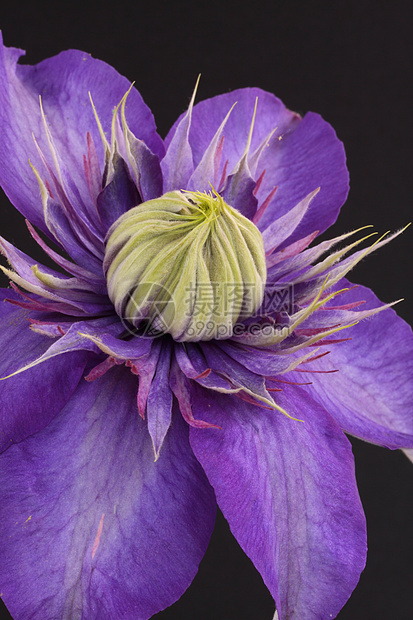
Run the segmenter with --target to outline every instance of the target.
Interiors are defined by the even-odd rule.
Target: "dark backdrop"
[[[302,113],[311,110],[321,113],[335,128],[346,147],[352,183],[351,195],[332,233],[336,234],[370,223],[380,232],[401,227],[411,219],[411,173],[408,167],[411,149],[411,32],[407,2],[378,0],[319,1],[275,0],[237,3],[213,0],[193,2],[121,2],[37,2],[21,0],[0,10],[0,23],[6,44],[27,49],[27,62],[35,63],[66,48],[79,48],[110,63],[135,83],[154,113],[162,137],[176,118],[186,108],[198,72],[203,73],[197,99],[209,97],[235,88],[255,85],[276,93],[291,108]],[[354,594],[339,616],[340,620],[375,620],[382,617],[409,620],[413,617],[412,570],[413,543],[412,536],[413,511],[411,470],[404,455],[354,441],[359,486],[368,521],[369,553],[367,567]],[[211,544],[192,587],[175,606],[158,615],[159,620],[213,619],[220,620],[271,620],[273,611],[272,601],[250,561],[241,552],[220,515]],[[409,231],[358,267],[353,279],[374,288],[384,302],[406,297],[397,309],[403,318],[412,320],[411,252],[413,231]],[[14,213],[3,196],[1,204],[1,233],[22,248],[32,248],[20,216]]]

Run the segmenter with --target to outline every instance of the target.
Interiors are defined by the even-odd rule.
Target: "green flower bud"
[[[232,335],[234,324],[254,314],[262,303],[266,278],[266,264],[262,237],[255,225],[235,209],[225,203],[219,194],[182,191],[172,191],[157,199],[148,201],[126,212],[112,226],[108,233],[104,265],[109,295],[119,316],[138,328],[148,324],[158,332],[169,333],[177,341],[193,341],[228,338]]]

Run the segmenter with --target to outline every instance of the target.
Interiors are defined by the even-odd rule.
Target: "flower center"
[[[137,329],[144,327],[150,334],[169,333],[176,341],[193,341],[230,338],[234,325],[254,314],[262,303],[266,279],[265,253],[261,234],[254,224],[229,205],[216,193],[172,191],[159,198],[145,202],[122,215],[108,231],[104,264],[109,296],[118,315]]]

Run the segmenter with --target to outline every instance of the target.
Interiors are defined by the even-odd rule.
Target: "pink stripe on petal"
[[[268,195],[257,211],[255,215],[252,220],[254,224],[257,224],[260,220],[264,214],[267,208],[271,202],[279,186],[275,186]],[[273,250],[269,251],[271,252],[267,252],[267,254],[271,253]],[[261,180],[262,182],[262,178],[261,176]]]
[[[105,513],[103,513],[99,523],[97,532],[96,536],[92,550],[92,559],[93,559],[99,546],[100,542],[101,535],[103,530],[103,523],[105,515]]]

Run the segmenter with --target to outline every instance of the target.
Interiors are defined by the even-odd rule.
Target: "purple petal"
[[[102,271],[102,260],[92,254],[89,250],[83,243],[74,233],[71,222],[65,213],[63,208],[59,203],[48,197],[45,202],[44,209],[45,220],[48,230],[46,233],[50,236],[50,231],[53,235],[52,239],[60,244],[78,265],[93,272],[95,277],[101,275]]]
[[[312,201],[316,196],[319,190],[317,188],[304,198],[295,206],[291,208],[289,212],[272,222],[262,233],[265,249],[267,253],[277,248],[290,237],[301,222],[308,210]]]
[[[237,343],[230,340],[224,340],[217,343],[217,347],[222,350],[228,355],[249,370],[259,375],[270,376],[284,372],[290,365],[292,360],[287,355],[278,355],[269,348],[259,349],[254,349]]]
[[[150,150],[143,141],[138,139],[130,132],[129,128],[124,126],[125,136],[125,146],[127,143],[127,156],[131,170],[143,202],[159,197],[162,193],[163,183],[162,174],[159,157]]]
[[[310,271],[321,256],[329,252],[336,245],[358,232],[357,230],[322,242],[312,247],[304,249],[289,256],[288,255],[291,247],[289,241],[285,251],[288,257],[283,261],[283,250],[278,251],[277,253],[271,256],[267,262],[268,274],[274,281],[287,277],[290,281],[293,276],[306,271]],[[313,240],[319,231],[315,231],[306,238],[309,245]],[[296,243],[300,246],[300,239]]]
[[[152,440],[156,460],[157,459],[171,423],[172,415],[172,405],[173,399],[172,392],[169,386],[169,375],[171,363],[172,344],[167,339],[160,353],[160,358],[156,369],[156,373],[151,385],[147,401],[148,430]]]
[[[184,420],[191,426],[204,429],[212,426],[203,420],[197,419],[194,418],[192,410],[191,397],[191,384],[187,377],[181,372],[179,367],[175,360],[172,361],[169,377],[169,385],[177,400],[179,406],[179,410]]]
[[[278,135],[293,128],[300,119],[298,115],[286,109],[282,102],[273,95],[257,88],[245,88],[202,101],[194,106],[192,114],[192,121],[189,136],[189,142],[192,149],[194,164],[198,165],[221,124],[234,104],[236,104],[230,115],[223,132],[225,137],[223,145],[222,162],[228,161],[228,170],[230,174],[242,157],[244,153],[253,116],[256,98],[258,97],[257,111],[251,143],[250,152],[253,153],[276,127]],[[164,143],[168,146],[176,132],[183,114],[171,129]]]
[[[174,350],[176,360],[182,372],[189,378],[195,380],[207,388],[224,392],[237,392],[241,388],[234,388],[230,380],[224,378],[214,371],[208,366],[204,356],[198,346],[191,343],[186,343],[184,347],[181,343],[176,343]]]
[[[287,387],[276,401],[291,414],[306,421],[295,422],[277,412],[269,413],[229,396],[214,394],[213,398],[200,387],[194,394],[194,414],[221,426],[222,430],[190,430],[191,445],[215,490],[218,503],[240,545],[257,567],[275,600],[280,620],[291,618],[306,620],[335,617],[355,587],[365,563],[366,549],[365,519],[359,498],[354,473],[354,463],[350,444],[331,417],[299,388]]]
[[[100,193],[97,198],[97,208],[99,216],[102,222],[105,233],[116,220],[128,210],[133,207],[138,205],[140,201],[136,187],[131,178],[125,161],[116,153],[113,164],[114,168],[114,176],[110,182]]]
[[[102,273],[98,276],[61,256],[45,243],[30,223],[26,221],[30,233],[37,243],[52,260],[64,270],[69,273],[89,284],[91,290],[93,290],[101,294],[107,294],[106,281]]]
[[[252,372],[241,363],[235,360],[229,355],[218,345],[214,343],[202,342],[200,347],[207,363],[209,367],[225,378],[228,378],[233,387],[241,388],[247,393],[260,399],[267,401],[271,401],[271,397],[266,390],[264,378],[262,376]]]
[[[218,189],[218,184],[219,180],[218,176],[222,155],[222,151],[224,138],[223,131],[226,123],[232,110],[230,110],[217,130],[214,136],[202,156],[202,158],[191,176],[188,183],[188,189],[195,191],[210,191],[212,185]]]
[[[9,277],[27,290],[59,304],[66,309],[65,313],[78,316],[85,314],[92,315],[110,312],[113,307],[106,294],[100,294],[94,291],[90,282],[86,283],[75,277],[71,278],[41,264],[16,248],[0,236],[0,249],[18,275],[2,268]]]
[[[413,337],[411,328],[390,308],[372,317],[345,331],[345,336],[353,339],[331,346],[329,355],[308,365],[308,370],[339,370],[330,374],[316,373],[309,375],[312,385],[305,388],[313,398],[323,405],[346,432],[371,442],[391,448],[413,447]],[[364,299],[363,310],[383,305],[369,289],[359,285],[340,295],[340,304],[350,303]],[[344,285],[354,286],[345,280],[340,282],[340,289]]]
[[[297,114],[286,109],[282,102],[274,96],[257,88],[239,90],[200,102],[194,107],[189,138],[195,166],[200,162],[213,137],[232,105],[236,103],[223,132],[224,137],[222,163],[228,162],[228,170],[230,174],[243,155],[253,115],[256,97],[258,99],[257,110],[250,151],[253,155],[250,160],[256,179],[266,170],[256,197],[262,202],[278,185],[278,190],[259,223],[261,230],[290,210],[311,192],[322,187],[290,241],[291,242],[316,230],[323,231],[334,222],[348,193],[348,173],[346,168],[344,149],[331,126],[316,114],[309,113],[302,119]],[[180,118],[168,134],[165,143],[169,144],[177,129]],[[268,148],[261,147],[275,129],[274,134],[268,142]],[[258,158],[255,162],[254,152],[258,153]]]
[[[289,240],[290,243],[317,230],[322,232],[335,222],[341,207],[347,197],[348,189],[348,174],[344,149],[331,126],[315,113],[307,113],[293,131],[284,135],[280,141],[275,135],[259,161],[258,171],[267,170],[257,196],[265,198],[274,187],[279,186],[275,196],[259,223],[260,229],[264,229],[276,218],[281,217],[312,191],[320,188],[319,192],[312,202],[303,220]]]
[[[62,408],[69,399],[81,378],[88,356],[86,352],[75,352],[56,360],[52,360],[13,377],[0,381],[0,452],[6,449],[12,444],[22,440],[45,427]],[[18,297],[12,290],[0,289],[0,338],[1,342],[0,377],[4,377],[19,369],[33,359],[42,355],[50,345],[50,339],[35,333],[30,329],[27,319],[29,314],[2,300]]]
[[[63,52],[34,66],[15,65],[23,51],[4,48],[0,40],[0,121],[3,133],[0,148],[0,165],[2,186],[12,202],[31,222],[45,231],[37,181],[29,165],[29,158],[37,168],[42,166],[32,136],[33,131],[44,153],[48,153],[41,117],[38,98],[41,94],[49,128],[58,152],[64,155],[66,167],[70,172],[72,186],[76,188],[85,204],[92,201],[83,168],[83,155],[87,153],[87,131],[91,133],[94,143],[98,146],[101,142],[89,97],[90,91],[104,130],[110,129],[113,109],[120,101],[130,86],[129,82],[106,63],[92,58],[89,54],[75,50]],[[133,133],[142,140],[159,156],[163,155],[163,143],[156,133],[153,117],[137,91],[132,88],[126,104],[126,115]],[[103,150],[100,164],[103,165]]]
[[[35,358],[27,358],[27,365],[15,368],[14,372],[16,376],[40,365],[54,358],[58,358],[62,355],[66,356],[66,354],[81,351],[88,351],[100,355],[101,351],[107,352],[102,344],[102,340],[107,334],[115,340],[113,334],[117,336],[122,333],[123,327],[120,321],[115,317],[105,317],[84,322],[82,321],[71,324],[66,328],[66,324],[62,323],[60,327],[63,325],[66,329],[61,337],[50,344],[50,340],[45,341],[47,344],[45,352],[39,357]],[[47,333],[48,329],[46,323],[46,333],[41,325],[32,324],[32,329],[37,332],[42,334]]]
[[[254,180],[251,176],[247,166],[244,164],[233,174],[228,176],[227,181],[223,190],[222,195],[225,201],[233,207],[240,211],[245,217],[252,219],[255,214],[257,209],[258,201],[254,194],[254,191],[256,184]]]
[[[126,364],[130,364],[131,370],[134,374],[139,375],[139,385],[137,399],[138,411],[143,419],[145,415],[146,406],[152,384],[152,381],[156,372],[161,349],[161,341],[158,339],[151,343],[149,352],[145,355],[132,361],[127,361]]]
[[[128,360],[132,359],[136,361],[139,358],[145,357],[149,355],[154,342],[154,340],[147,338],[141,338],[135,335],[131,340],[122,340],[118,338],[125,329],[123,325],[118,319],[111,329],[106,331],[93,328],[89,330],[87,322],[82,324],[78,331],[82,333],[80,334],[91,340],[105,353],[119,359]]]
[[[33,169],[40,187],[43,205],[45,211],[46,195],[55,198],[62,207],[70,222],[74,237],[78,239],[88,250],[92,256],[101,257],[104,252],[102,233],[95,225],[96,213],[94,204],[90,199],[90,176],[84,161],[83,170],[85,178],[85,185],[89,190],[86,196],[87,200],[83,199],[79,191],[82,178],[74,181],[73,176],[76,172],[76,166],[73,167],[73,174],[70,168],[70,158],[60,144],[60,152],[49,129],[42,104],[41,112],[44,138],[48,144],[48,151],[43,151],[33,133],[36,149],[43,169]],[[44,217],[47,225],[47,216]]]
[[[207,546],[215,519],[215,498],[203,472],[190,450],[187,427],[178,415],[171,426],[158,461],[154,462],[152,443],[145,422],[139,418],[136,406],[137,379],[123,368],[117,368],[90,384],[82,382],[68,405],[44,431],[7,451],[0,461],[3,483],[0,490],[1,568],[2,596],[12,615],[33,620],[48,618],[81,617],[96,620],[104,618],[145,620],[179,598],[192,581]]]
[[[192,150],[188,139],[192,116],[193,106],[196,89],[195,89],[188,110],[181,118],[176,125],[174,133],[167,145],[166,155],[161,162],[161,166],[163,177],[163,191],[166,192],[177,189],[185,189],[194,170],[194,166]]]

